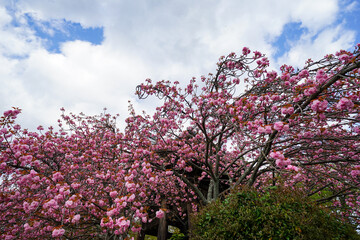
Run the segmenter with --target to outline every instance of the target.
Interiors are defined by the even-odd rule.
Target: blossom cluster
[[[184,225],[190,213],[220,197],[233,187],[241,185],[254,186],[260,189],[280,184],[299,189],[309,196],[313,195],[342,214],[349,221],[359,221],[360,155],[360,66],[359,45],[354,52],[341,50],[318,61],[309,60],[303,70],[295,70],[292,66],[282,65],[279,73],[268,69],[269,61],[262,53],[243,48],[240,55],[232,53],[219,59],[216,73],[201,77],[200,85],[194,77],[185,88],[179,88],[179,82],[161,81],[154,83],[149,79],[137,87],[137,95],[141,98],[154,95],[163,101],[152,116],[146,114],[138,115],[130,104],[130,115],[126,120],[126,128],[121,132],[116,126],[116,118],[105,113],[94,117],[63,113],[57,131],[39,126],[36,133],[29,131],[16,124],[16,117],[21,111],[16,108],[6,111],[0,119],[0,238],[5,239],[45,239],[56,238],[79,239],[109,239],[113,237],[124,239],[155,225],[170,219]]]

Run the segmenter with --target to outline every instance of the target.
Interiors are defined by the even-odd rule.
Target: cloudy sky
[[[285,63],[301,67],[307,58],[316,59],[340,49],[352,49],[360,40],[360,0],[354,0],[196,0],[91,0],[0,0],[0,113],[13,107],[20,107],[23,111],[19,120],[24,127],[34,129],[39,125],[46,126],[55,125],[62,107],[71,112],[93,115],[101,113],[104,107],[108,107],[108,112],[121,115],[120,122],[127,116],[128,100],[132,102],[136,108],[151,111],[154,101],[138,101],[134,95],[135,87],[149,77],[155,81],[163,79],[187,83],[192,76],[199,77],[215,70],[218,57],[233,52],[240,52],[243,46],[265,53],[271,60],[272,68]]]

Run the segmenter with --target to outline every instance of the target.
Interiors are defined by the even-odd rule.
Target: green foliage
[[[170,240],[181,240],[185,239],[185,235],[182,233],[175,233],[171,236]]]
[[[169,232],[173,234],[172,235],[170,239],[168,240],[181,240],[185,239],[185,234],[181,233],[179,228],[169,225],[168,228]]]
[[[157,237],[156,236],[146,235],[145,236],[145,240],[157,240]]]
[[[307,239],[316,240],[331,239],[335,240],[346,239],[360,239],[360,237],[351,225],[344,223],[324,209],[312,203],[300,193],[281,188],[272,188],[263,193],[254,190],[246,189],[238,190],[230,194],[223,200],[219,200],[208,205],[198,213],[192,217],[193,225],[194,226],[191,232],[192,239],[270,239],[274,240],[279,239]]]

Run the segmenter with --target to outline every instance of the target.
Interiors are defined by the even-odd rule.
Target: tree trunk
[[[168,227],[167,220],[166,211],[164,214],[164,217],[160,219],[158,229],[157,239],[160,240],[166,240],[167,238]],[[161,207],[161,208],[166,209],[166,200],[162,200]]]
[[[145,231],[144,225],[142,222],[142,228],[140,232],[139,231],[136,237],[136,240],[145,240],[145,234],[146,236]]]
[[[191,203],[187,203],[187,211],[188,225],[188,229],[187,233],[185,233],[189,238],[189,235],[192,229],[192,224],[190,216],[191,216],[192,212],[192,205]]]

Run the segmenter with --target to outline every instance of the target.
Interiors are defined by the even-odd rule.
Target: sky
[[[308,58],[319,59],[327,53],[334,53],[341,49],[351,50],[360,40],[360,0],[198,0],[57,0],[0,0],[0,113],[17,106],[23,110],[18,120],[23,127],[33,130],[40,125],[45,127],[56,126],[61,113],[60,108],[64,107],[69,112],[97,115],[106,107],[108,113],[121,115],[118,121],[120,128],[128,114],[129,99],[138,112],[144,110],[151,113],[158,102],[153,99],[139,101],[134,94],[136,86],[150,78],[154,81],[164,80],[178,81],[182,84],[188,83],[191,78],[215,72],[218,58],[231,52],[240,52],[244,46],[260,51],[268,56],[274,69],[285,63],[301,68]]]

